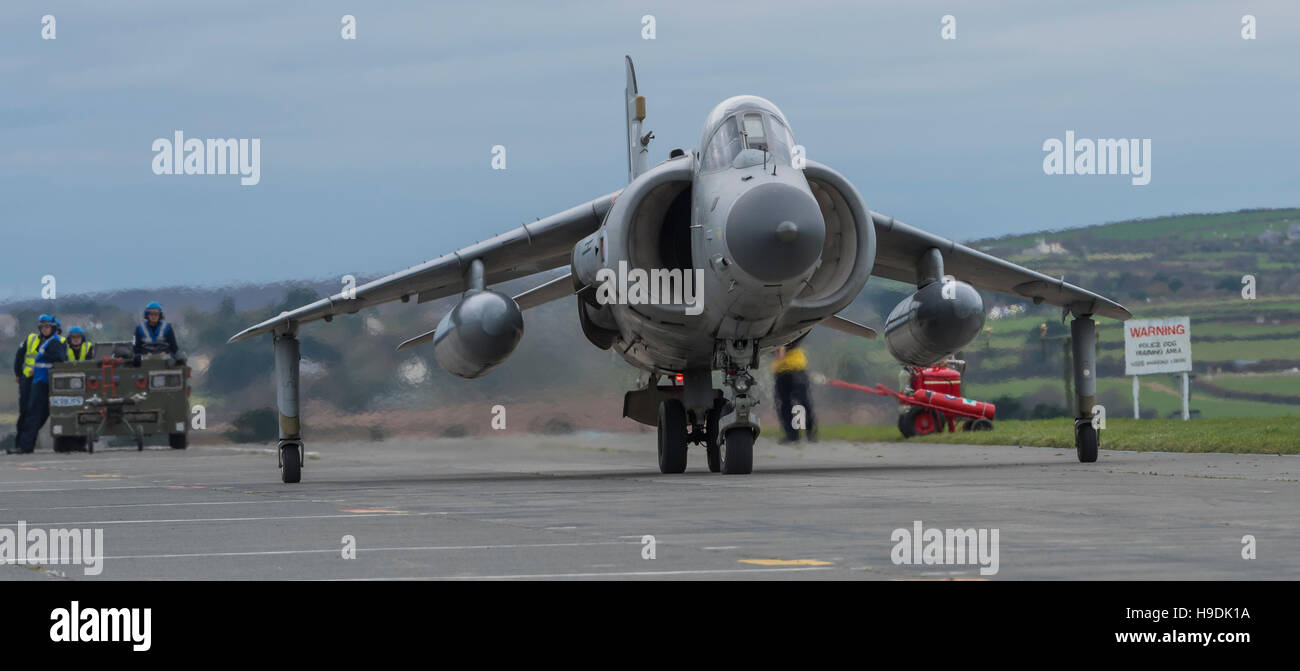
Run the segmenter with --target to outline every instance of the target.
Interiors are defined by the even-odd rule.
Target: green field
[[[1237,391],[1252,392],[1259,392],[1300,397],[1300,374],[1280,374],[1220,375],[1206,381],[1217,386]]]
[[[1291,416],[1300,417],[1300,405],[1294,405],[1222,398],[1198,392],[1194,382],[1188,408],[1201,411],[1203,417],[1250,417],[1254,418]],[[988,401],[1003,396],[1023,398],[1044,389],[1057,395],[1056,403],[1066,405],[1061,377],[1041,377],[1000,382],[971,383],[964,386],[963,395],[976,400]],[[1181,411],[1181,381],[1170,375],[1154,375],[1142,377],[1143,383],[1159,384],[1170,391],[1162,391],[1143,386],[1140,393],[1140,408],[1154,409],[1163,417],[1173,412]],[[1099,397],[1117,397],[1124,399],[1119,407],[1108,408],[1109,417],[1132,417],[1132,383],[1131,378],[1105,378],[1097,380]],[[1220,381],[1230,378],[1220,376],[1214,383],[1224,386]],[[1279,394],[1295,393],[1288,391],[1273,391]]]
[[[1214,452],[1268,454],[1300,454],[1300,416],[1262,420],[1244,418],[1201,419],[1189,421],[1158,419],[1150,420],[1110,419],[1101,434],[1101,449],[1176,452]],[[1072,423],[1066,419],[1041,420],[996,422],[993,431],[948,433],[912,438],[907,442],[1033,446],[1073,449]],[[894,426],[831,425],[820,429],[822,439],[861,442],[900,442],[904,440]]]

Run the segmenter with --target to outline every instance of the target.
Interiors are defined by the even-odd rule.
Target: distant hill
[[[1300,208],[1173,216],[1111,223],[1081,228],[977,240],[971,246],[1088,288],[1121,302],[1137,317],[1190,316],[1195,379],[1191,407],[1206,416],[1260,416],[1300,414]],[[1030,308],[1022,315],[987,321],[987,332],[968,348],[970,394],[983,398],[1024,399],[1022,411],[1039,404],[1064,403],[1061,340],[1041,341],[1037,326],[1047,323],[1050,338],[1068,333],[1056,309]],[[1114,322],[1102,321],[1100,331],[1098,378],[1102,401],[1115,417],[1131,413],[1131,381],[1123,378],[1123,335]],[[1143,412],[1169,415],[1180,408],[1179,383],[1173,376],[1143,376]],[[986,294],[986,308],[1026,304]],[[1246,275],[1254,279],[1255,300],[1242,297]]]
[[[1300,293],[1300,209],[1273,209],[1214,214],[1192,214],[1110,223],[1081,228],[977,240],[971,246],[1054,276],[1065,275],[1068,280],[1120,300],[1156,298],[1184,300],[1188,298],[1239,295],[1242,275],[1254,274],[1260,293],[1278,295]]]

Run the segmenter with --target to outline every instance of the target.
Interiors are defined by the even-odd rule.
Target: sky
[[[623,55],[632,55],[647,104],[653,163],[675,148],[694,149],[709,109],[728,96],[745,93],[767,97],[783,110],[808,157],[835,168],[855,183],[871,208],[935,233],[960,240],[1153,216],[1299,205],[1300,3],[1291,1],[1061,2],[421,2],[92,0],[4,0],[0,19],[0,301],[39,298],[45,275],[55,275],[60,296],[142,287],[207,286],[384,274],[418,263],[625,186]],[[1151,182],[1137,187],[1124,175],[1045,175],[1043,143],[1071,130],[1080,138],[1150,139]],[[246,187],[233,175],[156,175],[154,142],[179,130],[188,138],[259,138],[261,182]],[[356,40],[341,39],[343,15],[356,18]],[[1255,16],[1256,40],[1242,40],[1242,16]],[[506,170],[491,169],[494,145],[506,147]],[[944,15],[955,18],[956,39],[941,39]],[[55,40],[41,39],[45,15],[55,16]],[[642,39],[645,15],[654,16],[655,40]]]

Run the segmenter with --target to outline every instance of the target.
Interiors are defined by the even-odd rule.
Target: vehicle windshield
[[[757,111],[742,111],[724,120],[715,132],[705,151],[702,166],[702,171],[713,171],[731,167],[738,154],[745,149],[754,149],[772,153],[767,160],[790,163],[793,141],[790,132],[781,122],[768,113]]]

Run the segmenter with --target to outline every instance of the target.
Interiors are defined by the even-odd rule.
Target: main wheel
[[[280,451],[282,463],[282,482],[291,484],[300,482],[301,478],[301,454],[304,449],[300,444],[291,444],[280,446]]]
[[[747,474],[752,473],[754,436],[753,431],[746,427],[738,427],[727,430],[721,448],[721,472],[725,474]]]
[[[1075,437],[1077,457],[1080,463],[1092,463],[1096,461],[1098,456],[1099,436],[1091,421],[1086,420],[1075,425]]]
[[[719,427],[720,411],[717,407],[706,412],[706,437],[705,446],[709,472],[716,473],[721,471],[720,437]]]
[[[687,421],[684,407],[680,400],[668,399],[660,403],[658,422],[658,458],[660,471],[665,474],[685,472],[687,463]]]
[[[171,433],[169,436],[169,444],[172,449],[187,449],[187,433]]]
[[[54,436],[53,452],[59,453],[70,452],[76,450],[76,437]]]

